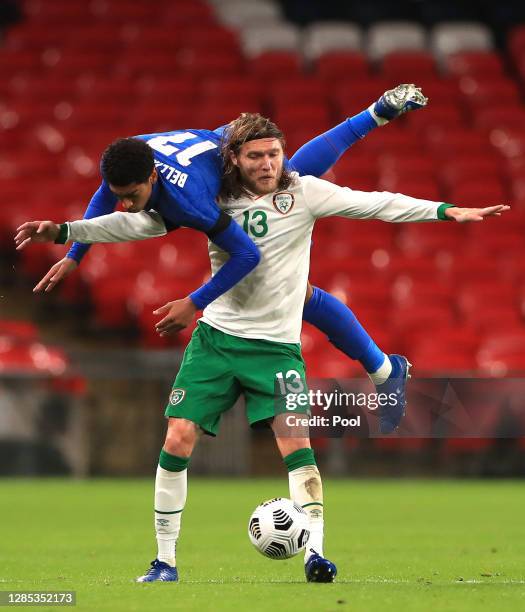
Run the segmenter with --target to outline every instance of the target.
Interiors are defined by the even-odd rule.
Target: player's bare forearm
[[[510,206],[501,204],[482,208],[467,208],[455,207],[447,208],[444,213],[447,218],[460,223],[469,222],[478,222],[483,220],[488,217],[498,217],[504,212],[510,210]]]

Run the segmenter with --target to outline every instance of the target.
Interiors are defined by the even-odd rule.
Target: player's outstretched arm
[[[301,175],[321,176],[331,168],[346,150],[359,140],[365,137],[372,129],[386,124],[393,119],[406,112],[419,109],[427,105],[428,101],[420,89],[413,84],[401,84],[385,93],[367,109],[313,139],[301,147],[290,159],[290,166]]]
[[[399,193],[393,193],[385,191],[380,191],[369,192],[354,190],[312,177],[303,177],[302,181],[303,189],[309,209],[315,218],[331,216],[341,216],[357,219],[377,219],[388,222],[397,223],[435,221],[478,222],[490,217],[497,217],[510,210],[510,206],[502,204],[478,208],[467,208],[457,207],[452,204],[416,198]]]
[[[87,219],[61,224],[57,224],[51,221],[34,221],[26,222],[18,228],[15,237],[15,243],[17,251],[25,248],[31,243],[55,242],[59,244],[64,244],[69,241],[84,245],[99,242],[119,242],[131,240],[140,240],[152,237],[165,235],[167,230],[163,220],[160,215],[152,211],[148,212],[143,211],[139,213],[128,213],[118,212],[91,219]],[[78,267],[78,263],[72,258],[68,256],[55,263],[34,288],[34,292],[49,292],[62,280]]]

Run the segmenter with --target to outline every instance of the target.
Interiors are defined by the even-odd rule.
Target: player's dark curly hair
[[[153,171],[154,167],[154,161],[153,150],[142,140],[135,138],[121,138],[116,140],[107,147],[102,155],[100,167],[103,178],[110,184],[119,187],[127,186],[132,183],[145,183]]]
[[[224,168],[220,193],[220,199],[238,198],[248,193],[241,181],[239,168],[232,162],[230,153],[232,152],[237,156],[243,144],[249,141],[265,138],[277,138],[285,150],[285,139],[282,132],[275,123],[257,113],[242,113],[238,118],[229,123],[223,134],[221,145],[221,152]],[[288,171],[284,169],[278,185],[278,190],[287,189],[292,181],[292,177]]]

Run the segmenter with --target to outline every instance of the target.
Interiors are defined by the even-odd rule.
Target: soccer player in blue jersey
[[[103,181],[87,208],[85,219],[113,212],[119,200],[126,210],[154,208],[160,213],[169,229],[185,226],[203,231],[217,245],[230,254],[230,259],[210,281],[183,299],[171,302],[157,312],[165,317],[156,326],[163,333],[171,333],[189,325],[197,309],[202,309],[231,288],[256,266],[259,258],[255,245],[227,215],[221,214],[215,202],[222,173],[222,162],[218,149],[223,128],[214,131],[191,130],[139,136],[132,139],[122,139],[110,145],[103,155],[101,166]],[[388,384],[388,380],[404,380],[408,374],[408,361],[403,357],[385,355],[374,342],[348,307],[322,289],[309,286],[304,311],[304,319],[325,333],[333,344],[351,358],[360,361],[376,386]],[[383,125],[404,112],[423,107],[428,101],[417,87],[405,84],[388,91],[373,105],[302,146],[287,164],[302,175],[320,176],[325,173],[349,147],[378,125]],[[34,291],[49,291],[78,265],[89,245],[74,244],[65,258],[55,264],[37,285]],[[394,418],[384,415],[381,424],[383,433],[390,433],[398,426],[402,414]],[[394,385],[404,395],[404,386]]]

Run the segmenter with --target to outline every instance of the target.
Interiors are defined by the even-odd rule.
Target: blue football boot
[[[135,582],[173,581],[174,582],[178,581],[178,573],[176,567],[173,567],[166,563],[156,559],[151,562],[151,567],[144,575],[137,578]]]
[[[409,370],[412,364],[403,356],[395,354],[390,354],[389,358],[392,365],[392,371],[388,379],[383,383],[375,386],[377,392],[389,396],[387,405],[380,406],[379,418],[380,424],[380,433],[385,434],[392,433],[399,425],[401,420],[405,414],[407,402],[406,397],[406,387],[407,379],[410,378]],[[390,399],[390,394],[395,395],[396,399],[395,403],[391,406]]]
[[[322,557],[312,549],[313,554],[309,558],[305,565],[305,573],[307,582],[328,583],[333,582],[337,574],[337,569],[334,563],[325,558]]]
[[[372,105],[369,109],[375,116],[377,122],[382,125],[406,112],[422,108],[428,104],[428,98],[423,95],[421,89],[412,84],[401,84],[394,88],[385,92],[377,102]]]

